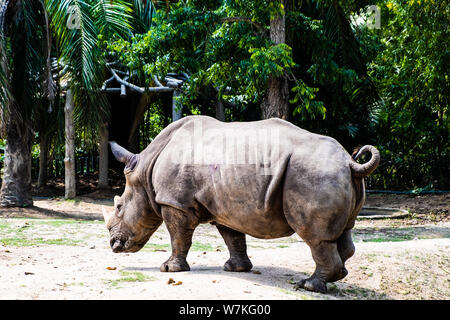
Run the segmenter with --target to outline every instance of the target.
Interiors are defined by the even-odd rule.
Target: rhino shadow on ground
[[[340,281],[328,284],[328,292],[323,294],[312,292],[302,289],[295,290],[295,284],[301,280],[310,276],[310,273],[302,272],[288,268],[271,266],[256,266],[249,272],[224,272],[221,266],[205,266],[197,265],[192,267],[190,272],[198,274],[210,274],[215,275],[222,281],[226,281],[226,278],[237,278],[251,282],[258,285],[270,286],[277,290],[296,296],[300,299],[366,299],[375,300],[379,299],[383,300],[393,299],[388,296],[377,291],[352,284],[345,283]],[[155,267],[127,267],[123,269],[129,271],[150,272],[159,272],[159,268]],[[168,276],[176,276],[177,273],[167,273]],[[268,295],[265,299],[272,299]]]
[[[86,213],[78,211],[70,211],[68,210],[60,211],[34,206],[30,206],[28,207],[19,207],[5,208],[4,210],[0,210],[0,217],[11,218],[21,217],[32,218],[45,218],[64,219],[85,220],[92,221],[99,220],[103,220],[102,214],[92,213]]]

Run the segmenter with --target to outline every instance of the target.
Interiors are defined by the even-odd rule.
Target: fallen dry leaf
[[[174,284],[172,285],[177,286],[182,284],[182,281],[179,281]]]
[[[174,280],[173,278],[169,278],[168,282],[166,283],[169,285],[176,282]]]
[[[261,272],[257,270],[252,271],[253,274],[261,274]]]
[[[105,269],[110,270],[116,270],[116,267],[108,267]]]

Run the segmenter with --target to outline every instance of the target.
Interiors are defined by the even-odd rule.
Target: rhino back
[[[333,139],[310,133],[282,120],[274,119],[243,123],[224,123],[209,117],[196,116],[184,118],[184,122],[170,136],[169,140],[158,156],[152,174],[152,182],[155,193],[155,201],[159,204],[169,205],[187,212],[199,204],[208,210],[217,222],[239,231],[261,238],[273,238],[290,235],[294,232],[288,223],[283,209],[284,203],[283,192],[287,179],[290,195],[314,202],[314,190],[305,188],[305,184],[321,182],[324,187],[332,181],[337,183],[330,183],[339,189],[338,183],[346,182],[346,174],[342,168],[347,160],[345,150]],[[292,194],[292,187],[300,187]],[[300,184],[291,180],[304,180]]]

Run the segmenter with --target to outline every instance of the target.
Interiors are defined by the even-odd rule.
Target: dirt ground
[[[345,279],[328,285],[329,293],[323,294],[294,289],[295,283],[314,272],[314,264],[308,247],[297,235],[273,240],[262,240],[247,236],[248,252],[254,266],[252,272],[240,273],[230,273],[221,269],[228,256],[228,252],[223,241],[215,227],[209,224],[198,227],[194,235],[192,248],[187,258],[192,271],[179,273],[161,273],[158,268],[170,255],[170,239],[164,225],[154,234],[147,245],[139,253],[127,254],[114,254],[109,247],[109,236],[101,217],[101,206],[112,207],[112,195],[121,193],[115,190],[105,193],[91,193],[69,201],[57,197],[51,198],[35,197],[34,207],[0,209],[0,299],[194,299],[198,300],[219,299],[233,300],[260,299],[450,299],[450,195],[408,196],[369,194],[365,206],[402,208],[409,211],[408,217],[400,219],[358,220],[353,233],[357,253],[345,264],[349,272]]]

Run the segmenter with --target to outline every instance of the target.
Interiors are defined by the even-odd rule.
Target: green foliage
[[[270,76],[289,78],[292,122],[306,129],[335,137],[350,151],[359,144],[375,144],[383,154],[381,166],[370,179],[371,188],[448,188],[448,72],[448,28],[444,27],[448,21],[449,8],[439,1],[378,1],[382,11],[382,29],[369,30],[365,24],[350,21],[350,16],[363,15],[370,1],[294,1],[285,9],[278,1],[254,1],[179,1],[155,7],[152,23],[145,32],[124,40],[109,39],[105,43],[108,56],[120,60],[135,76],[135,80],[146,86],[154,86],[152,76],[162,78],[169,72],[189,72],[190,78],[184,85],[180,102],[193,114],[202,113],[213,114],[215,102],[219,99],[225,103],[227,120],[251,120],[259,118],[259,106],[265,94],[267,82]],[[286,13],[286,44],[273,44],[268,36],[271,18],[280,13]]]
[[[302,118],[306,118],[310,117],[314,119],[316,115],[321,115],[324,120],[326,117],[326,109],[324,106],[322,101],[315,101],[316,95],[315,93],[318,91],[318,88],[310,88],[300,79],[292,89],[291,91],[295,94],[294,98],[290,100],[290,103],[299,105],[294,109],[293,115],[301,114]],[[299,100],[303,103],[298,104]],[[303,99],[305,96],[308,98]]]
[[[51,19],[51,27],[56,43],[59,64],[67,67],[67,72],[64,76],[70,83],[70,87],[74,89],[75,107],[75,120],[78,131],[83,130],[85,136],[89,136],[90,141],[96,142],[98,125],[109,117],[109,106],[105,96],[100,91],[106,72],[100,43],[102,38],[117,37],[125,37],[129,35],[132,29],[132,6],[128,1],[116,0],[83,0],[57,0],[46,0],[46,7]],[[73,26],[69,27],[72,22]]]
[[[368,53],[378,47],[378,51],[369,67],[369,74],[375,81],[383,103],[377,108],[374,123],[374,128],[383,160],[382,165],[373,178],[374,185],[381,188],[395,185],[405,188],[426,187],[436,189],[449,187],[449,158],[450,154],[448,109],[450,88],[448,75],[450,56],[450,47],[448,23],[450,16],[450,8],[443,1],[403,1],[382,1],[378,4],[382,9],[382,26],[380,30],[366,31]]]
[[[164,119],[162,110],[162,106],[160,100],[155,102],[151,103],[148,109],[145,113],[143,119],[143,124],[140,126],[139,131],[141,139],[140,140],[140,150],[145,149],[151,142],[164,128],[165,119]]]
[[[133,80],[147,86],[153,85],[153,76],[163,78],[168,72],[189,72],[190,80],[185,84],[181,103],[193,113],[200,109],[204,109],[201,96],[209,95],[208,91],[213,89],[217,92],[215,99],[220,99],[243,110],[250,105],[260,103],[267,87],[267,79],[271,76],[279,77],[292,75],[297,66],[293,59],[292,48],[286,44],[273,44],[264,32],[264,28],[258,20],[265,21],[280,9],[271,2],[267,5],[263,0],[259,8],[252,2],[225,2],[220,6],[213,6],[208,2],[200,1],[186,2],[181,1],[170,5],[170,12],[165,7],[155,10],[153,17],[153,26],[145,34],[137,34],[128,40],[107,41],[108,57],[117,58],[136,76]],[[303,80],[294,81],[292,103],[303,102],[305,107],[297,107],[304,113],[325,116],[325,109],[322,103],[315,100],[317,88],[310,88]],[[241,18],[245,12],[251,17]]]
[[[293,57],[298,66],[294,73],[296,79],[300,79],[294,87],[292,93],[303,92],[303,97],[299,98],[295,95],[291,96],[291,102],[294,106],[292,122],[306,129],[311,131],[336,137],[349,151],[359,144],[373,143],[370,137],[368,127],[371,106],[378,98],[365,71],[365,57],[361,55],[360,44],[348,17],[353,8],[348,8],[346,12],[338,4],[322,1],[321,5],[303,4],[300,10],[292,10],[287,13],[286,20],[288,39],[292,39]]]
[[[47,57],[46,46],[46,31],[43,25],[44,9],[40,1],[5,2],[1,1],[0,30],[0,82],[2,86],[0,90],[0,105],[2,116],[2,130],[10,116],[14,117],[16,123],[22,125],[24,136],[27,136],[35,121],[35,111],[40,108],[42,99],[45,95],[46,91],[44,84],[47,74],[46,61]]]
[[[106,78],[105,61],[117,61],[130,72],[130,81],[144,87],[155,86],[154,78],[163,79],[169,73],[189,73],[177,102],[185,107],[185,114],[214,114],[218,100],[224,103],[226,120],[255,120],[260,118],[260,105],[267,91],[267,80],[272,77],[286,77],[289,81],[290,121],[308,130],[335,137],[349,151],[359,144],[374,144],[381,151],[382,161],[379,168],[369,179],[369,188],[448,189],[449,166],[448,73],[450,59],[448,25],[450,9],[445,2],[433,0],[381,0],[375,2],[381,9],[382,29],[370,29],[349,17],[362,16],[370,1],[289,1],[285,7],[278,1],[263,0],[249,1],[225,1],[202,0],[174,1],[46,0],[45,5],[50,19],[54,42],[52,52],[67,71],[62,77],[75,89],[76,107],[77,142],[79,155],[96,144],[98,123],[108,117],[108,104],[99,89]],[[13,84],[0,91],[0,101],[6,113],[8,106],[22,106],[18,113],[42,135],[52,122],[61,120],[61,112],[50,118],[46,113],[48,103],[45,84],[46,66],[45,28],[43,22],[43,8],[38,1],[23,1],[13,32],[1,33],[0,58],[11,57],[6,68],[0,68],[0,83],[5,84],[9,79]],[[141,147],[145,147],[170,120],[163,110],[163,103],[156,98],[144,116],[144,124],[140,127]],[[271,19],[280,14],[286,14],[286,43],[275,44],[269,39]],[[67,24],[71,5],[75,7],[80,17],[80,29],[68,29]],[[12,95],[19,104],[8,104]],[[62,99],[56,103],[60,110],[64,103]]]

